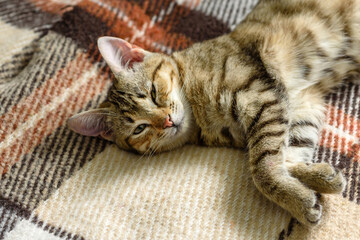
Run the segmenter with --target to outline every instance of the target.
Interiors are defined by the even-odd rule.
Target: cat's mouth
[[[180,133],[183,128],[185,116],[184,114],[179,122],[178,120],[176,124],[175,122],[174,125],[172,129],[173,133],[172,132],[173,136],[174,136]]]

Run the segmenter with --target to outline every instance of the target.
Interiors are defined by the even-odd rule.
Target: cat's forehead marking
[[[138,111],[139,108],[138,103],[134,94],[128,91],[122,90],[120,90],[115,87],[111,87],[108,94],[108,100],[116,106],[120,111],[121,112],[134,112]]]
[[[156,75],[161,68],[164,63],[164,60],[161,60],[157,65],[153,72],[152,77],[152,79],[153,83],[156,77]]]

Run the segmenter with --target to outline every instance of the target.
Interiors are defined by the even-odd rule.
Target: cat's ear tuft
[[[114,37],[100,37],[97,43],[101,54],[111,69],[115,74],[119,74],[128,68],[132,68],[135,63],[142,62],[145,56],[150,53],[143,49],[122,39]]]
[[[114,140],[113,132],[106,122],[106,116],[108,111],[104,109],[94,109],[96,110],[91,110],[80,113],[75,115],[68,120],[68,127],[75,132],[87,136],[100,136],[105,139],[110,141]]]

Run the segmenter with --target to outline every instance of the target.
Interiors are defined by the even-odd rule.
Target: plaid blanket
[[[360,107],[360,86],[349,83],[336,90],[328,99],[326,123],[314,158],[315,162],[328,162],[342,170],[347,180],[347,186],[342,195],[323,195],[324,215],[321,224],[313,228],[304,228],[286,212],[263,197],[253,185],[244,154],[235,149],[213,148],[190,146],[149,158],[128,153],[101,139],[81,136],[70,131],[66,126],[66,120],[75,113],[95,107],[104,100],[112,78],[108,68],[99,54],[96,44],[98,36],[108,35],[120,37],[151,51],[171,52],[228,32],[236,26],[256,4],[255,0],[25,0],[0,0],[0,206],[0,239],[26,240],[95,239],[297,239],[360,239],[360,173],[359,163]]]

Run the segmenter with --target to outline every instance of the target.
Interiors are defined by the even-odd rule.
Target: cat
[[[238,148],[247,150],[253,182],[259,191],[269,199],[288,211],[301,223],[311,226],[318,224],[323,211],[317,193],[341,193],[346,183],[341,172],[326,163],[312,163],[312,159],[324,118],[324,96],[349,76],[358,72],[360,51],[360,0],[262,0],[253,10],[231,33],[196,44],[184,50],[175,52],[169,55],[149,52],[121,39],[113,37],[102,37],[98,39],[99,50],[115,76],[115,81],[109,90],[107,99],[99,108],[80,113],[69,119],[68,126],[75,132],[89,136],[99,136],[115,143],[119,148],[144,154],[167,151],[188,143]]]

